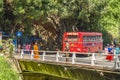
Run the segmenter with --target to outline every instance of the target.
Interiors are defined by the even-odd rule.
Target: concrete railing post
[[[42,60],[45,61],[45,57],[46,53],[44,50]]]
[[[59,52],[57,52],[56,57],[56,62],[59,62],[59,56],[60,58]]]
[[[95,54],[96,53],[92,53],[91,65],[92,66],[96,65],[95,64],[95,59],[96,61]]]
[[[75,62],[76,55],[73,51],[72,58],[72,64],[76,63]]]
[[[115,58],[115,62],[114,67],[116,70],[120,68],[120,65],[119,54],[114,55],[117,56]]]
[[[23,58],[23,55],[24,53],[22,48],[20,58]]]
[[[34,49],[33,51],[32,49],[31,56],[31,57],[29,58],[34,59]]]
[[[116,50],[114,50],[114,55],[113,53],[114,59],[116,58],[115,53],[116,55]]]

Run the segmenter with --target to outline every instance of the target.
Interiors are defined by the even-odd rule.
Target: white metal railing
[[[92,56],[86,57],[79,57],[75,55],[80,54],[85,54],[85,53],[71,52],[55,51],[37,51],[39,52],[39,56],[40,58],[36,60],[48,61],[59,62],[67,63],[76,64],[81,64],[93,66],[109,67],[113,68],[117,70],[118,69],[120,69],[120,64],[119,66],[120,62],[119,59],[119,55],[111,54],[114,56],[114,60],[110,62],[106,60],[106,58],[107,54],[93,53],[88,53],[88,54],[86,53],[86,55],[90,54]],[[25,50],[21,49],[20,52],[21,53],[17,53],[16,51],[15,56],[16,57],[20,58],[23,59],[21,58],[28,59],[35,59],[34,56],[34,50]],[[72,55],[73,56],[68,56],[68,58],[65,54],[67,53]],[[69,59],[69,61],[66,61],[66,59]]]

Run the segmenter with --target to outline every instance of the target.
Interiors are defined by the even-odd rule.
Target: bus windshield
[[[76,35],[68,35],[68,41],[78,41],[78,36]]]

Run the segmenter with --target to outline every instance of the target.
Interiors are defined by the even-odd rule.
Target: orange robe
[[[37,59],[39,58],[38,47],[37,45],[34,45],[34,58]]]

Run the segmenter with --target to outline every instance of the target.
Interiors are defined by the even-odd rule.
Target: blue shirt
[[[116,47],[115,50],[116,50],[116,54],[119,54],[119,49],[120,51],[119,47]]]
[[[108,50],[108,52],[111,52],[112,50],[113,49],[109,47]]]

